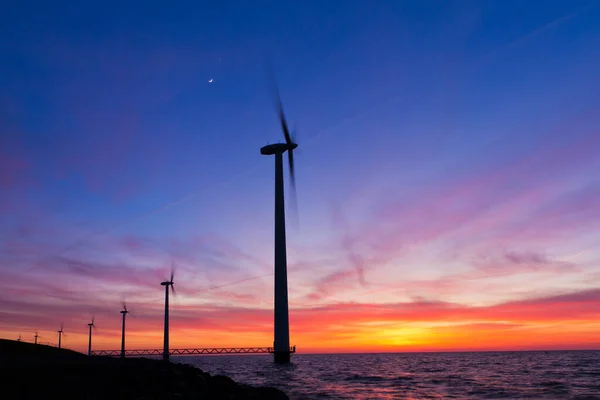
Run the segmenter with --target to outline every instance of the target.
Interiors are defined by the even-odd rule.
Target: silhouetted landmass
[[[289,397],[278,389],[265,387],[254,387],[236,383],[228,377],[217,375],[213,376],[197,368],[188,365],[168,363],[161,360],[138,358],[123,359],[107,357],[91,357],[74,351],[41,345],[0,339],[0,386],[3,393],[2,398],[19,399],[59,398],[63,399],[226,399],[285,400]]]

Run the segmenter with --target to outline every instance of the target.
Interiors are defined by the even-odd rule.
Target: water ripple
[[[291,365],[275,365],[270,356],[264,355],[173,357],[174,360],[195,365],[210,373],[227,375],[240,382],[257,385],[273,386],[283,390],[294,400],[315,399],[355,399],[359,400],[376,399],[553,399],[600,399],[600,351],[559,351],[551,352],[433,353],[369,354],[295,355]]]

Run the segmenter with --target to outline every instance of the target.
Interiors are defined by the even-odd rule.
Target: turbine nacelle
[[[295,143],[276,143],[274,144],[270,144],[265,146],[260,149],[260,151],[262,155],[267,155],[282,154],[286,151],[295,149],[299,146]]]
[[[175,269],[173,263],[172,263],[171,267],[171,271],[169,280],[164,280],[166,281],[161,282],[161,285],[166,287],[166,290],[170,286],[173,292],[173,294],[175,294],[174,285],[174,275]]]

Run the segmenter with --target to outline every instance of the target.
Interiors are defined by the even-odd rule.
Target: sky
[[[122,300],[128,306],[127,348],[161,348],[165,289],[160,285],[174,265],[176,294],[171,303],[171,348],[271,346],[273,338],[273,158],[260,155],[261,146],[283,140],[269,86],[270,68],[276,78],[290,125],[296,129],[297,214],[291,206],[286,166],[288,265],[291,342],[303,353],[558,349],[600,349],[600,79],[600,4],[593,1],[497,1],[262,1],[206,2],[10,2],[0,16],[0,337],[30,341],[38,330],[41,342],[55,344],[59,327],[64,322],[63,346],[84,352],[87,347],[87,324],[95,317],[94,349],[119,349]]]

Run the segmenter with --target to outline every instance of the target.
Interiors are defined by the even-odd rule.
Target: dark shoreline
[[[123,359],[99,356],[90,357],[74,351],[42,345],[0,339],[0,380],[3,392],[3,398],[20,399],[58,398],[65,399],[197,399],[282,400],[289,399],[287,395],[278,389],[265,387],[255,387],[237,383],[228,377],[219,375],[212,376],[198,368],[189,365],[144,358],[131,358]]]

